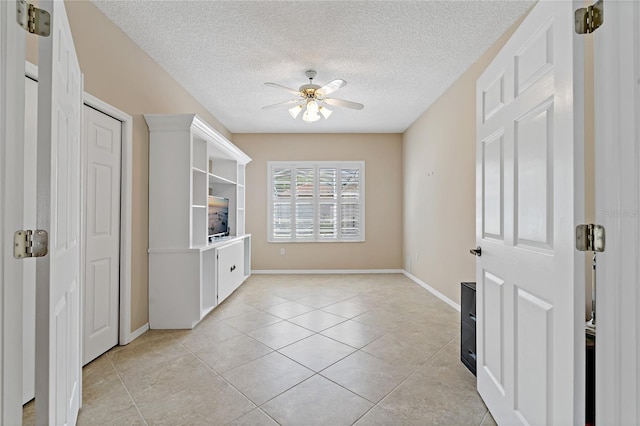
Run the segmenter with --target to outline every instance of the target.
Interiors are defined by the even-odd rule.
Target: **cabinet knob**
[[[230,267],[230,272],[232,272],[236,269],[236,265],[234,265]]]

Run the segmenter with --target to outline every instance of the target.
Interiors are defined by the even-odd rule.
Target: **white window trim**
[[[272,243],[356,243],[365,241],[365,181],[365,161],[267,161],[267,207],[268,211],[267,222],[267,242]],[[273,194],[273,168],[291,168],[293,172],[294,168],[314,168],[316,169],[324,167],[347,168],[360,168],[359,220],[360,226],[358,238],[350,239],[325,239],[317,238],[319,222],[314,219],[314,238],[296,239],[294,231],[290,239],[277,239],[273,237],[273,209],[274,205]],[[319,187],[315,184],[313,201],[314,205],[314,211],[318,213],[321,202],[319,199]],[[295,174],[292,172],[292,188],[295,186]],[[292,222],[295,223],[295,214],[292,209]],[[337,203],[340,209],[341,201],[339,197]],[[340,233],[341,226],[337,229]]]

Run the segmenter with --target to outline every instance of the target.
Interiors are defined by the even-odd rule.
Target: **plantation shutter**
[[[301,162],[297,163],[269,162],[269,181],[271,197],[269,241],[275,242],[350,241],[364,241],[364,205],[363,201],[364,173],[364,162]]]

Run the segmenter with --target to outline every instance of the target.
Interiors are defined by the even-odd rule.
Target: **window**
[[[364,162],[268,162],[269,231],[268,242],[281,242],[364,241]]]

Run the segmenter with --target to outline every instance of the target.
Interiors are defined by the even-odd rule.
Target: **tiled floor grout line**
[[[237,417],[226,423],[231,423],[245,415],[249,412],[255,409],[258,409],[279,425],[279,423],[260,408],[260,405],[256,404],[253,400],[230,382],[222,375],[224,373],[219,373],[212,368],[205,362],[195,353],[183,344],[187,351],[197,359],[207,368],[222,379],[226,383],[243,396],[254,405],[254,408],[245,413],[243,413]],[[276,350],[272,350],[272,351],[259,357],[255,359],[234,367],[237,368],[259,359],[272,353]],[[252,337],[243,332],[243,334],[251,339]],[[231,338],[221,341],[222,342],[231,339],[235,337],[231,337]],[[233,369],[227,370],[229,371]]]
[[[356,423],[361,419],[369,412],[378,406],[394,392],[397,388],[401,386],[417,373],[421,368],[429,363],[429,361],[446,348],[451,342],[455,340],[457,336],[455,336],[446,343],[426,360],[422,363],[417,366],[412,373],[394,387],[384,396],[368,410],[359,417],[352,425]],[[366,353],[366,351],[362,351]]]
[[[412,373],[399,384],[384,395],[377,403],[370,400],[364,396],[338,383],[323,375],[322,372],[324,371],[348,357],[360,352],[373,356],[383,361],[386,361],[374,354],[371,354],[363,350],[363,347],[357,348],[322,334],[322,332],[351,320],[355,321],[354,318],[365,313],[364,311],[363,313],[327,328],[319,331],[309,330],[314,332],[314,334],[274,350],[280,354],[297,363],[303,367],[309,369],[315,373],[313,375],[300,382],[288,389],[261,404],[263,405],[276,398],[286,392],[301,384],[315,376],[319,376],[329,381],[351,393],[367,401],[373,405],[351,424],[356,423],[372,409],[378,405],[378,403],[382,401],[399,386],[407,380],[434,356],[451,342],[448,342],[428,359],[424,363],[417,366]],[[317,372],[295,360],[280,352],[280,349],[282,349],[309,338],[315,335],[319,335],[330,339],[342,344],[352,347],[356,350],[341,358]],[[391,333],[392,332],[388,332],[367,343],[366,346]],[[315,308],[315,310],[322,310],[322,308]],[[290,324],[299,325],[294,323]]]
[[[136,410],[140,416],[140,418],[142,418],[145,425],[149,426],[149,425],[146,419],[143,415],[139,408],[137,403],[131,394],[120,372],[113,362],[112,358],[108,356],[107,357],[114,371],[118,377],[128,395],[132,402]]]
[[[351,393],[375,405],[375,403],[347,388],[322,375],[321,372],[329,368],[333,365],[354,354],[360,351],[362,348],[354,348],[356,350],[341,358],[317,372],[297,361],[280,352],[280,349],[282,349],[302,341],[315,335],[319,335],[323,337],[328,338],[342,344],[353,347],[344,343],[321,334],[321,332],[329,329],[350,320],[349,319],[317,332],[294,323],[288,322],[286,318],[279,322],[285,321],[313,332],[314,334],[288,344],[277,349],[275,349],[265,344],[254,338],[249,333],[268,327],[278,323],[273,323],[247,332],[236,329],[242,333],[245,336],[272,349],[272,351],[259,357],[236,366],[229,370],[228,371],[235,369],[255,361],[268,355],[276,352],[306,369],[307,369],[314,373],[310,376],[286,389],[259,405],[255,403],[252,399],[237,388],[222,375],[225,373],[219,373],[214,370],[208,365],[195,353],[186,346],[180,342],[185,348],[188,351],[197,359],[209,369],[221,378],[234,389],[250,401],[259,409],[277,424],[280,424],[261,408],[267,403],[283,394],[307,381],[315,376],[319,376],[334,383]],[[246,413],[243,414],[232,420],[230,423],[245,415]],[[383,336],[381,336],[368,343],[369,344]],[[313,310],[321,310],[321,308],[316,308]],[[233,337],[222,341],[233,339]],[[227,324],[229,326],[233,328],[231,325]],[[368,354],[374,356],[376,355],[370,354]]]
[[[336,361],[335,363],[328,366],[319,372],[317,374],[339,386],[352,393],[369,402],[373,405],[367,412],[377,404],[376,402],[372,401],[363,395],[361,395],[354,390],[350,389],[343,385],[322,374],[322,372],[326,370],[335,364],[346,358],[345,357],[340,360]],[[384,361],[383,359],[376,356],[360,349],[359,349],[354,352],[348,355],[346,357],[356,354],[357,352],[361,352],[368,355],[373,356]],[[392,392],[395,388],[394,388],[384,396],[381,400],[385,398],[388,394]]]
[[[315,331],[307,328],[298,324],[293,323],[288,321],[288,319],[283,319],[281,320],[287,322],[290,324],[298,326],[315,333],[290,343],[277,349],[275,349],[263,343],[258,340],[253,338],[249,333],[268,327],[277,323],[270,324],[266,326],[257,328],[257,329],[246,332],[239,330],[237,330],[241,332],[246,336],[272,349],[272,351],[255,359],[241,365],[234,367],[234,369],[255,361],[265,356],[275,352],[283,356],[299,365],[304,368],[309,370],[314,373],[310,376],[286,389],[259,405],[258,405],[246,395],[239,390],[224,378],[221,374],[216,372],[212,370],[226,381],[230,385],[253,403],[266,414],[275,422],[280,424],[261,408],[267,403],[283,394],[307,381],[315,376],[319,376],[330,381],[343,388],[351,393],[360,397],[367,401],[373,403],[360,395],[349,389],[339,384],[334,382],[321,374],[321,371],[325,370],[333,365],[354,354],[361,350],[358,348],[354,348],[356,350],[341,358],[337,360],[319,372],[317,372],[283,353],[280,350],[309,338],[316,335],[319,335],[323,337],[328,338],[342,344],[344,344],[353,348],[353,347],[337,340],[331,338],[327,336],[322,335],[321,332],[344,323],[345,322],[351,319],[345,319],[345,321],[339,323],[327,328],[320,331]],[[311,311],[306,313],[312,312],[315,310],[323,310],[320,308],[315,308]],[[262,309],[256,308],[260,311]],[[300,314],[299,316],[305,314]],[[295,316],[290,318],[295,318]],[[201,359],[200,361],[204,363]],[[262,312],[269,313],[264,311]],[[227,324],[231,327],[231,325]],[[377,337],[379,338],[383,336]],[[194,354],[194,356],[198,356]]]
[[[489,411],[487,409],[487,411],[483,417],[480,423],[480,425],[484,424],[485,421],[489,415]]]

